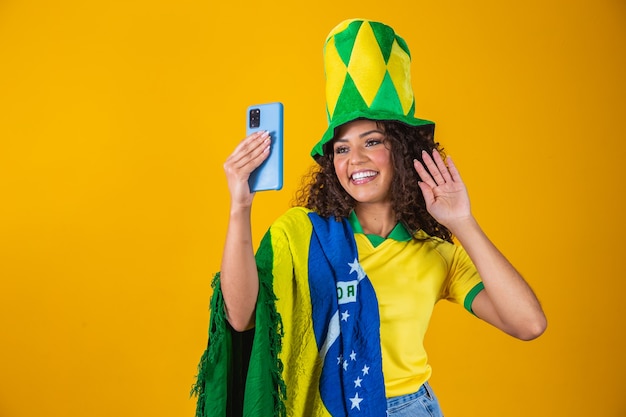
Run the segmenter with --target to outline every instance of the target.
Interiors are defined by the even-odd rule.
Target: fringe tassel
[[[211,317],[209,328],[209,341],[207,347],[202,356],[198,365],[198,373],[196,377],[196,381],[191,390],[190,396],[197,396],[196,412],[195,417],[205,417],[206,386],[206,382],[208,378],[209,363],[215,363],[218,348],[224,336],[225,322],[225,318],[223,314],[217,314],[215,312],[224,311],[224,303],[219,286],[220,273],[218,271],[213,278],[211,286],[213,290],[213,294],[210,304]]]
[[[286,408],[284,403],[286,399],[286,385],[282,377],[284,366],[279,356],[282,349],[282,338],[284,334],[281,315],[277,312],[275,302],[277,299],[273,291],[271,282],[262,282],[261,286],[266,294],[266,306],[269,313],[269,339],[270,353],[273,365],[271,370],[272,374],[272,379],[275,388],[273,394],[275,407],[273,415],[279,417],[286,417]]]

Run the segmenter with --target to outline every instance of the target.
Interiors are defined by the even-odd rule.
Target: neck
[[[376,205],[377,206],[359,204],[355,208],[355,212],[362,228],[365,234],[374,234],[386,238],[391,232],[397,223],[394,212],[389,205],[382,206]]]

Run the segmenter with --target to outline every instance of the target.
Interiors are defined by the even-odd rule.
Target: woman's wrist
[[[470,234],[481,230],[476,220],[470,213],[468,216],[456,219],[454,221],[446,222],[449,224],[444,224],[449,231],[455,236],[459,239]]]

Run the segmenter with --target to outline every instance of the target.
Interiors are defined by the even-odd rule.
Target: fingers
[[[422,156],[423,154],[424,161],[435,182],[439,185],[452,181],[450,174],[447,167],[438,151],[434,150],[431,157],[427,152],[423,151]]]
[[[435,187],[450,182],[454,182],[461,178],[450,157],[447,158],[448,166],[444,161],[438,151],[434,149],[432,156],[425,151],[422,151],[423,164],[416,160],[414,164],[420,178],[431,187]]]
[[[248,181],[251,173],[269,156],[270,144],[270,137],[268,131],[260,131],[248,136],[239,143],[223,165],[226,176],[231,197],[231,206],[245,207],[250,208],[254,194],[250,192]]]
[[[456,182],[462,182],[462,179],[460,174],[452,159],[452,157],[448,156],[446,160],[447,166],[453,181]]]
[[[269,150],[270,143],[269,132],[265,131],[259,131],[245,138],[235,149],[229,158],[231,158],[236,167],[239,168],[253,160],[258,158],[264,151]]]
[[[269,132],[265,131],[259,131],[247,137],[238,145],[230,156],[226,159],[225,168],[228,170],[241,171],[244,175],[250,173],[266,159],[269,153],[270,146],[270,142]]]
[[[434,188],[437,185],[433,179],[430,174],[424,166],[419,160],[415,159],[414,162],[414,166],[419,176],[423,183],[427,184],[430,188]]]
[[[426,204],[427,210],[429,209],[431,205],[434,200],[434,195],[433,188],[425,183],[426,182],[419,182],[418,185],[421,189],[422,195]]]

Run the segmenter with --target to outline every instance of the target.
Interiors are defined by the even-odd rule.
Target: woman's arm
[[[472,310],[477,316],[509,334],[523,340],[531,340],[541,335],[547,326],[547,321],[540,304],[532,290],[523,278],[513,266],[487,237],[473,218],[465,222],[460,222],[449,228],[461,244],[465,248],[476,267],[483,281],[485,288],[477,295],[472,304]]]
[[[531,340],[541,335],[548,324],[540,304],[531,288],[513,266],[487,237],[471,213],[468,195],[464,184],[452,160],[448,158],[446,165],[437,151],[431,156],[424,152],[423,157],[426,169],[419,161],[415,161],[415,167],[422,180],[420,187],[424,196],[428,212],[440,223],[445,226],[454,234],[466,251],[475,265],[484,284],[484,290],[477,295],[472,305],[472,309],[477,316],[509,334],[523,340]]]
[[[250,192],[248,181],[251,172],[263,162],[269,156],[270,140],[269,135],[265,130],[253,134],[244,139],[227,159],[224,166],[230,194],[230,208],[228,225],[221,265],[220,280],[221,289],[224,299],[227,320],[235,330],[242,331],[254,327],[254,315],[259,286],[258,277],[252,242],[251,221],[251,209],[254,193]]]

